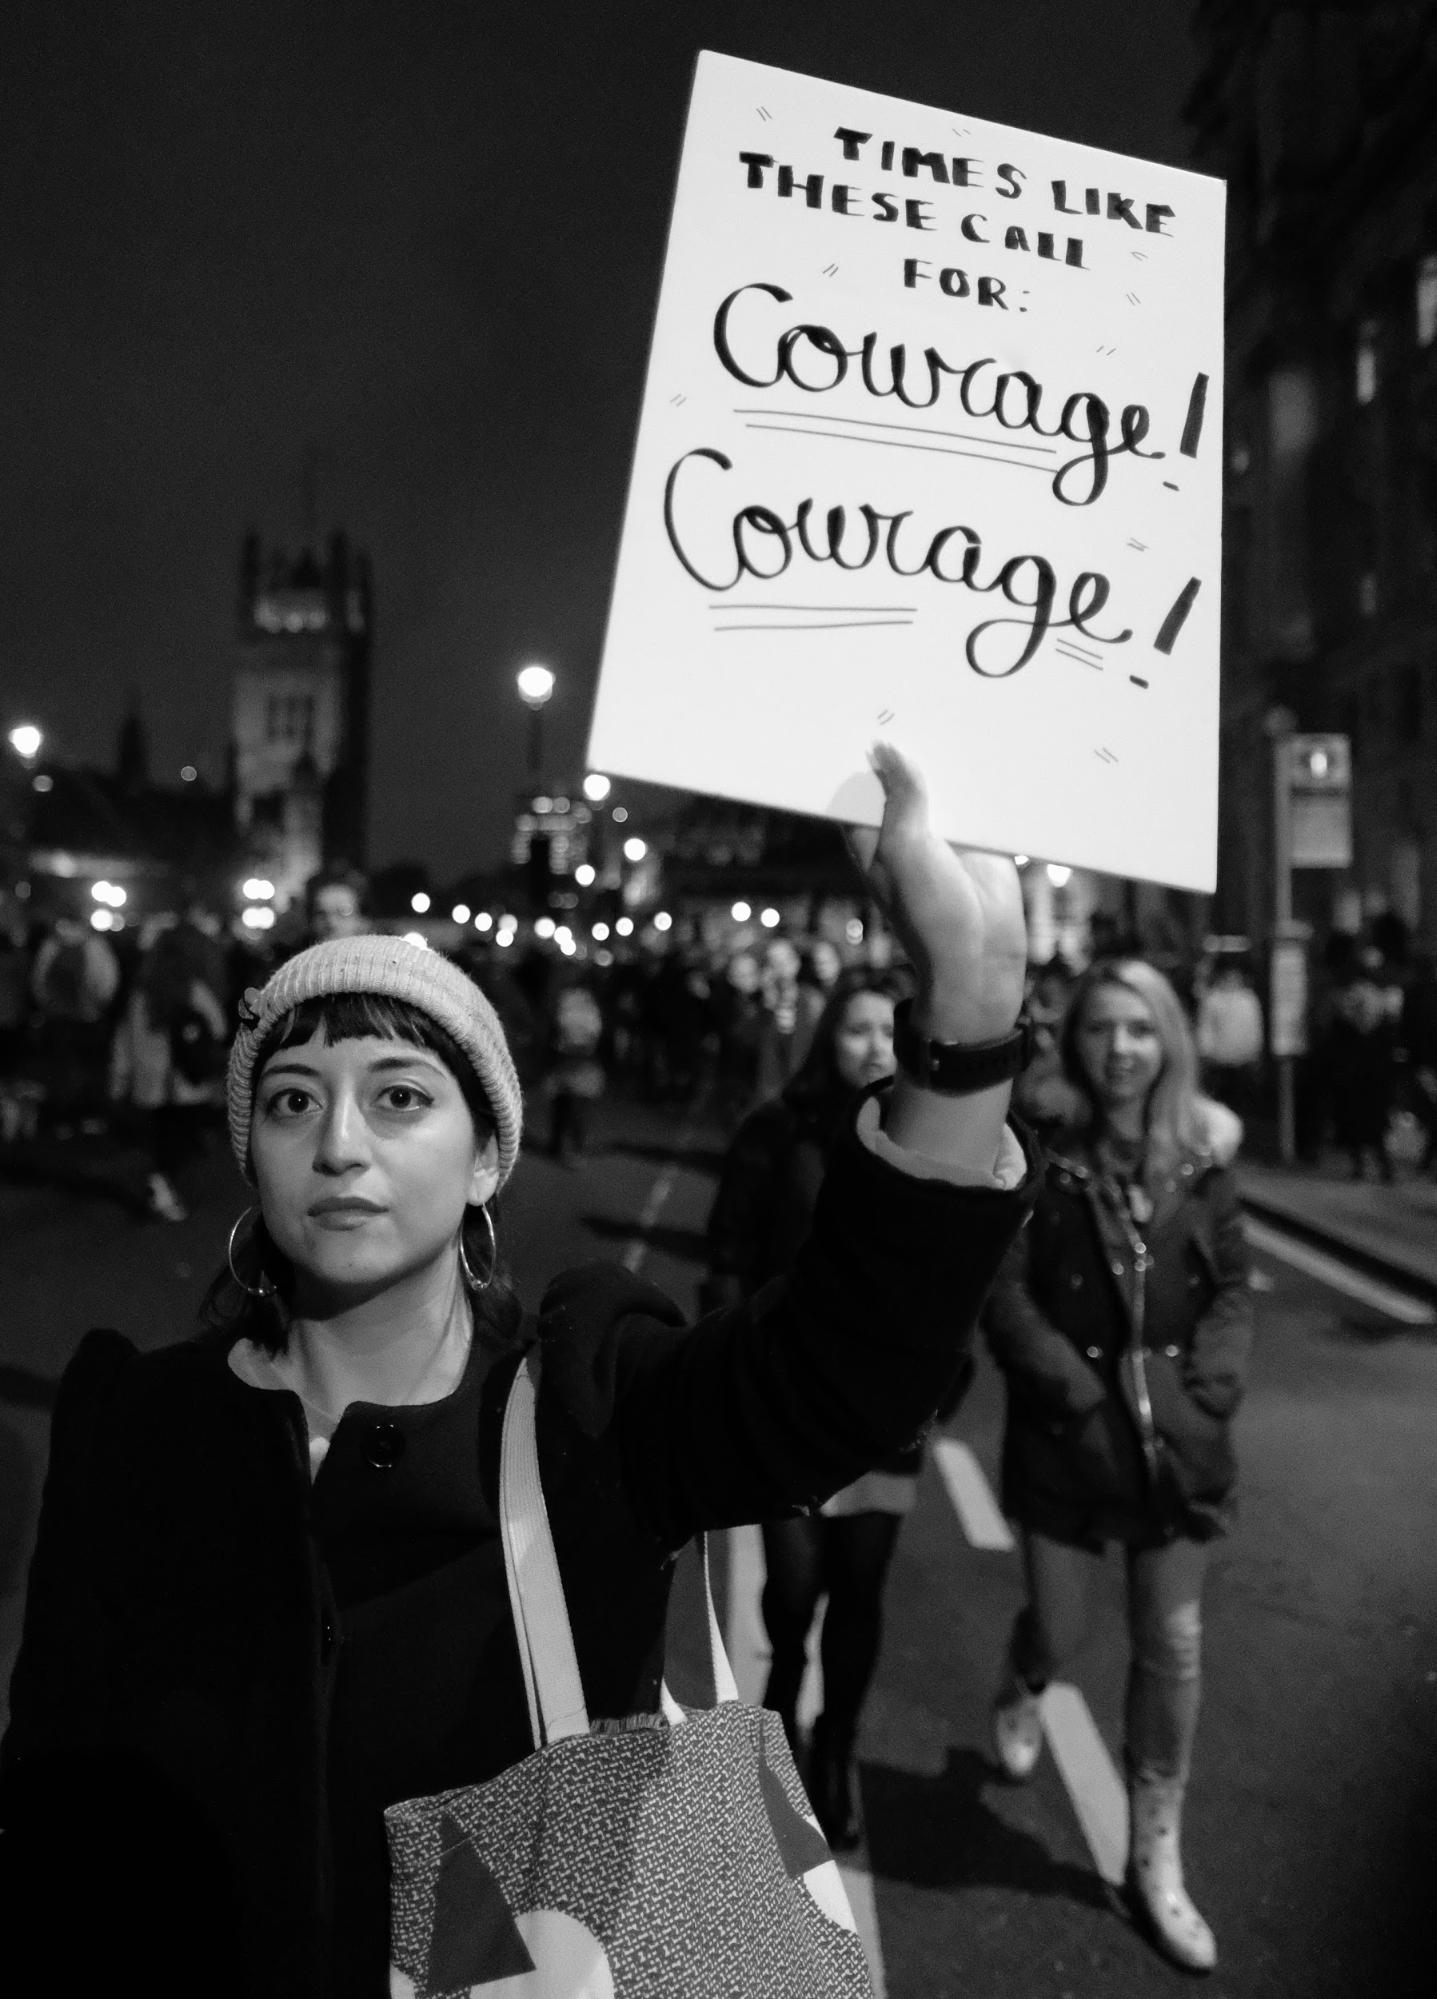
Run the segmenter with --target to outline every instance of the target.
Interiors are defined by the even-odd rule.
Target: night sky
[[[187,759],[218,776],[226,740],[238,542],[247,526],[295,547],[305,538],[308,458],[320,533],[341,525],[374,559],[377,599],[371,859],[424,858],[441,876],[498,859],[527,737],[512,675],[529,658],[544,659],[561,678],[546,724],[551,763],[575,766],[583,749],[693,60],[702,47],[1170,163],[1190,164],[1178,109],[1194,73],[1189,0],[625,0],[558,6],[415,0],[9,0],[0,99],[0,478],[0,725],[39,720],[58,755],[107,764],[132,689],[148,725],[153,773],[168,782]]]

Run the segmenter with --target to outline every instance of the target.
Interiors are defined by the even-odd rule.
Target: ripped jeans
[[[1130,1659],[1125,1708],[1125,1760],[1130,1780],[1186,1783],[1200,1702],[1201,1594],[1211,1544],[1179,1538],[1154,1548],[1125,1548]],[[1029,1599],[1014,1625],[1010,1654],[1013,1671],[1035,1691],[1052,1679],[1079,1650],[1087,1630],[1091,1590],[1104,1555],[1025,1531],[1023,1547]]]

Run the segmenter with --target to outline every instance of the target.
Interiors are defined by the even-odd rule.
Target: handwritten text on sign
[[[879,799],[863,751],[880,731],[913,749],[929,771],[943,828],[953,838],[1201,888],[1211,886],[1215,856],[1222,220],[1221,185],[1200,177],[706,53],[696,75],[591,742],[594,763],[632,776],[849,819],[876,819]]]

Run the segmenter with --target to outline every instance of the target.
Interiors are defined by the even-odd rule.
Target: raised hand
[[[1023,904],[1016,866],[1010,857],[953,848],[933,828],[926,784],[916,764],[892,744],[877,742],[869,758],[884,790],[885,808],[880,831],[856,830],[850,838],[873,892],[912,960],[919,982],[914,1024],[933,1039],[966,1042],[993,1040],[1011,1030],[1023,1000],[1027,945]]]

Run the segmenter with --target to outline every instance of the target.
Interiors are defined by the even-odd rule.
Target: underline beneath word
[[[812,422],[823,422],[864,428],[900,430],[906,434],[947,438],[966,443],[991,444],[993,440],[983,435],[948,431],[939,427],[893,423],[870,419],[859,419],[809,411],[736,406],[733,413],[749,417],[778,416]],[[1044,444],[1025,444],[1013,439],[1007,448],[1018,451],[1028,451],[1050,456],[1056,455],[1056,446]]]
[[[1048,467],[1033,462],[986,453],[958,450],[949,447],[915,444],[896,439],[847,436],[843,433],[783,424],[748,423],[745,427],[755,430],[776,431],[825,439],[935,454],[959,456],[984,462],[1005,464],[1016,469],[1034,470],[1048,477]]]
[[[816,623],[746,623],[714,627],[717,633],[757,631],[788,631],[858,629],[867,630],[910,625],[915,621],[911,618],[827,621]]]
[[[718,613],[730,613],[738,611],[797,612],[813,612],[831,614],[847,612],[863,616],[886,613],[916,613],[917,606],[833,606],[821,605],[738,601],[709,604],[708,609]]]

